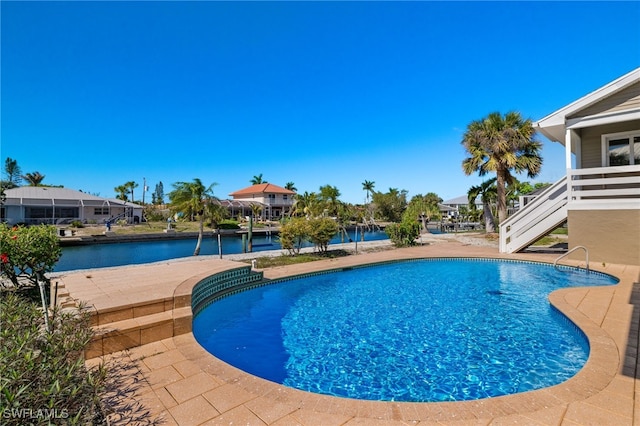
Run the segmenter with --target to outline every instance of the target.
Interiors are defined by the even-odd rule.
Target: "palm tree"
[[[318,198],[317,194],[313,192],[310,193],[306,191],[302,194],[296,194],[294,200],[294,204],[292,210],[292,215],[297,216],[305,216],[308,218],[317,216],[320,204]]]
[[[128,181],[123,185],[131,194],[131,202],[135,202],[134,193],[134,189],[138,187],[139,186],[138,183],[137,183],[133,181]]]
[[[542,163],[540,152],[542,144],[535,139],[536,133],[530,119],[523,119],[518,112],[509,112],[503,116],[495,111],[482,120],[470,122],[463,137],[462,143],[470,156],[462,161],[462,168],[467,176],[477,171],[481,177],[490,172],[496,172],[497,209],[499,222],[503,222],[507,218],[506,197],[506,185],[513,181],[512,170],[517,173],[526,172],[529,178],[535,177],[540,171]]]
[[[253,176],[253,177],[250,181],[251,184],[254,185],[266,183],[268,182],[262,179],[263,174],[261,172],[259,175]]]
[[[117,193],[116,198],[124,201],[128,201],[128,194],[129,190],[125,185],[121,185],[114,188],[114,191]]]
[[[338,199],[341,195],[337,187],[329,185],[324,185],[319,188],[320,192],[319,198],[323,203],[325,208],[331,216],[337,216],[339,200]]]
[[[495,185],[497,178],[493,178],[485,181],[480,185],[471,187],[468,192],[468,201],[470,206],[475,206],[477,197],[480,196],[483,206],[483,214],[485,222],[485,230],[487,233],[491,233],[495,232],[495,220],[491,208],[491,204],[496,198],[496,185]]]
[[[172,212],[181,213],[192,220],[198,218],[199,224],[198,238],[193,256],[199,255],[201,245],[203,236],[205,217],[209,215],[214,205],[213,201],[215,200],[212,190],[216,183],[214,183],[208,187],[204,186],[200,179],[196,178],[191,182],[177,182],[173,184],[174,190],[168,194]]]
[[[296,192],[297,191],[297,187],[296,189],[294,182],[287,182],[285,186],[285,189]]]
[[[37,171],[36,171],[32,173],[25,173],[27,174],[21,176],[22,178],[28,182],[29,186],[41,186],[41,182],[45,179],[45,175],[43,175]]]
[[[370,195],[373,190],[375,185],[375,181],[370,181],[366,180],[362,183],[362,187],[366,192],[366,203],[369,204]]]

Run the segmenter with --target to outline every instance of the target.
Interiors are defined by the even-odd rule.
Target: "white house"
[[[12,224],[67,224],[74,220],[78,220],[84,223],[104,223],[109,220],[125,219],[130,222],[138,222],[142,220],[142,206],[116,199],[107,199],[82,192],[64,188],[40,186],[24,186],[5,190],[6,199],[1,208],[1,215],[2,221]]]
[[[261,217],[267,220],[277,220],[284,216],[289,212],[293,205],[295,192],[270,183],[261,183],[234,192],[228,195],[232,196],[234,201],[260,203],[262,208]]]

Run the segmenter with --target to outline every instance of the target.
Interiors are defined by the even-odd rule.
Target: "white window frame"
[[[608,134],[601,135],[601,140],[602,142],[601,147],[602,167],[609,167],[609,142],[612,140],[617,140],[627,138],[628,142],[630,146],[630,165],[634,165],[635,160],[634,145],[633,141],[634,137],[640,137],[640,130],[634,130],[632,131]]]

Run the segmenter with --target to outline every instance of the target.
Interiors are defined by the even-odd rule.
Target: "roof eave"
[[[552,141],[565,145],[564,138],[565,138],[566,124],[567,117],[573,115],[583,109],[588,107],[617,92],[624,89],[640,80],[640,67],[639,67],[617,79],[556,111],[535,122],[534,127],[546,137]]]

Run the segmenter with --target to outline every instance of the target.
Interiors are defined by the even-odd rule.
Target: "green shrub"
[[[229,230],[235,230],[240,229],[240,227],[236,221],[230,220],[224,220],[219,223],[218,224],[218,229]]]
[[[80,310],[54,313],[51,320],[51,332],[46,331],[42,313],[38,306],[27,301],[13,292],[1,292],[0,297],[0,411],[3,425],[44,424],[84,425],[97,423],[101,415],[99,394],[103,392],[106,373],[105,368],[99,367],[89,370],[85,367],[83,352],[92,336],[88,311]]]
[[[326,252],[328,248],[328,244],[335,234],[338,232],[339,228],[335,220],[326,217],[322,218],[312,219],[308,221],[308,238],[316,247],[321,252]]]
[[[404,247],[416,245],[416,240],[420,234],[420,227],[419,223],[415,221],[404,220],[400,223],[389,224],[385,229],[385,231],[394,245],[397,247]]]
[[[79,220],[73,220],[70,224],[71,227],[76,228],[84,228],[84,224]]]
[[[308,221],[303,218],[294,218],[282,226],[279,234],[279,238],[282,248],[288,250],[290,254],[299,254],[303,242],[307,240],[309,231],[308,230]]]

